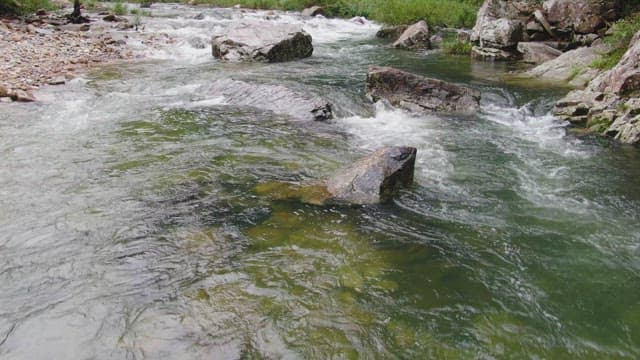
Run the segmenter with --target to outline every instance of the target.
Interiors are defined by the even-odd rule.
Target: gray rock
[[[421,76],[390,67],[370,66],[367,78],[367,94],[375,101],[382,99],[389,101],[392,105],[400,107],[410,111],[434,111],[438,112],[451,111],[459,111],[463,112],[472,111],[479,108],[480,92],[470,88],[441,81]]]
[[[517,49],[522,55],[522,61],[533,64],[540,64],[554,59],[563,54],[562,52],[547,45],[543,43],[533,42],[522,42],[517,45]]]
[[[196,49],[204,49],[208,46],[207,45],[203,39],[199,37],[192,37],[188,39],[188,42],[190,46]]]
[[[65,77],[61,76],[59,76],[49,80],[47,83],[50,85],[62,85],[66,83],[66,81]]]
[[[266,21],[244,21],[230,26],[225,35],[216,36],[212,38],[212,53],[214,57],[226,61],[250,61],[281,62],[304,58],[311,56],[313,52],[312,39],[300,26],[288,24],[277,24]]]
[[[366,157],[337,172],[326,181],[326,187],[329,197],[324,203],[332,203],[358,205],[378,204],[390,200],[400,188],[410,186],[413,182],[415,162],[417,150],[412,147],[387,147],[378,150]]]
[[[384,27],[377,32],[376,35],[377,38],[388,39],[395,41],[400,38],[401,35],[407,30],[409,26],[407,25],[397,25],[399,26]]]
[[[408,27],[397,40],[392,45],[397,48],[414,49],[431,49],[430,34],[429,28],[426,22],[423,20]]]
[[[314,17],[318,15],[324,15],[324,10],[322,7],[318,6],[311,6],[313,7],[306,8],[300,13],[304,16]]]
[[[17,90],[12,94],[12,98],[14,101],[23,102],[32,102],[36,101],[34,95],[30,92],[25,91],[21,90]]]
[[[472,58],[480,60],[495,62],[508,61],[515,61],[520,59],[520,55],[516,52],[501,49],[489,48],[484,48],[477,46],[473,46],[471,54]]]
[[[536,0],[522,0],[518,1],[508,0],[485,0],[478,13],[476,23],[473,29],[470,41],[479,43],[483,46],[500,48],[497,43],[484,45],[484,37],[487,32],[492,32],[491,28],[503,27],[510,22],[521,23],[521,30],[523,28],[522,24],[526,23],[533,13],[538,5]],[[495,24],[496,21],[501,19],[509,22]],[[514,25],[508,25],[509,28]],[[505,38],[510,38],[510,35]]]
[[[226,79],[215,81],[203,87],[197,92],[215,96],[222,96],[227,104],[245,106],[249,106],[279,114],[288,116],[295,120],[310,121],[325,121],[333,118],[332,105],[322,98],[306,94],[299,93],[280,85],[270,85],[249,83],[242,81]]]
[[[501,18],[496,20],[486,22],[479,32],[479,42],[481,47],[485,47],[501,49],[512,47],[522,40],[523,36],[523,25],[521,21]]]
[[[609,47],[605,45],[599,45],[601,46],[584,47],[568,51],[554,59],[546,62],[526,72],[525,76],[547,80],[561,82],[570,82],[577,86],[583,85],[582,75],[587,73],[587,77],[594,75],[594,70],[597,75],[597,71],[589,66],[596,60],[609,51]]]
[[[605,26],[607,21],[611,21],[616,19],[618,15],[617,11],[618,5],[618,0],[548,0],[543,3],[543,8],[547,15],[548,21],[559,29],[566,31],[572,31],[576,33],[583,34],[593,33]]]

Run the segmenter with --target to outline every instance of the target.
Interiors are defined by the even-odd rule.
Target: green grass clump
[[[610,45],[613,50],[591,64],[592,67],[602,70],[609,70],[617,65],[625,53],[633,37],[640,29],[640,15],[636,14],[617,22],[613,25],[611,35],[605,38],[606,43]]]
[[[60,8],[54,4],[49,0],[0,0],[0,15],[21,15],[26,14],[33,13],[40,9],[49,10],[56,10]]]
[[[117,1],[111,10],[116,15],[126,15],[128,12],[128,7],[123,2],[119,1]]]
[[[473,44],[470,42],[457,39],[453,39],[455,40],[445,41],[442,45],[442,49],[445,54],[456,55],[470,55],[472,50]]]
[[[411,24],[424,19],[431,25],[444,25],[454,27],[470,27],[474,25],[477,11],[483,0],[314,0],[197,0],[198,2],[219,6],[233,6],[237,4],[247,8],[262,9],[300,10],[313,5],[322,6],[328,16],[350,17],[357,16],[365,16],[373,20],[393,25],[402,24]]]

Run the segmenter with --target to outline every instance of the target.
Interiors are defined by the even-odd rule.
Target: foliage
[[[12,15],[32,13],[40,9],[49,10],[55,10],[59,8],[49,0],[22,0],[18,1],[14,0],[0,0],[0,14],[5,14]]]
[[[633,37],[640,29],[640,16],[636,14],[617,22],[612,26],[610,35],[605,38],[605,41],[611,46],[613,50],[591,64],[592,67],[603,70],[607,70],[612,68],[617,65],[625,53]]]
[[[128,7],[123,2],[119,1],[118,0],[112,8],[112,12],[116,15],[126,15],[128,12]]]
[[[453,39],[455,40],[451,40],[445,41],[442,45],[442,49],[445,54],[456,55],[467,55],[471,54],[472,49],[473,45],[471,42],[457,39]]]
[[[410,24],[422,19],[426,20],[431,25],[445,25],[455,27],[471,27],[475,23],[476,13],[483,0],[315,0],[197,0],[198,2],[221,6],[233,6],[237,4],[248,8],[294,10],[300,10],[313,5],[318,5],[324,7],[326,15],[333,16],[349,17],[356,16],[365,16],[374,20],[389,24]]]

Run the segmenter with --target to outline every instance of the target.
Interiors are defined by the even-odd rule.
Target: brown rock
[[[522,42],[517,45],[517,50],[522,54],[522,61],[533,64],[540,64],[545,62],[556,58],[562,54],[562,52],[547,45],[543,43],[533,42]]]
[[[20,90],[16,90],[13,94],[12,98],[14,101],[23,102],[32,102],[36,101],[36,100],[32,93],[27,91]]]
[[[544,2],[543,7],[547,15],[547,20],[552,24],[562,30],[572,31],[582,34],[592,33],[605,26],[606,21],[614,20],[617,15],[617,0],[548,0]]]
[[[430,34],[429,28],[426,22],[422,20],[408,27],[402,34],[397,41],[393,43],[393,46],[397,48],[416,49],[431,49]]]

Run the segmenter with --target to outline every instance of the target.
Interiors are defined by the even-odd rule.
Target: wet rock
[[[413,182],[415,162],[417,150],[412,147],[386,147],[380,149],[347,167],[340,170],[326,181],[326,188],[329,196],[324,203],[331,203],[357,205],[379,204],[388,201],[402,188],[410,186]]]
[[[423,20],[408,27],[397,40],[392,45],[397,48],[414,49],[431,49],[430,34],[429,28],[426,22]]]
[[[517,45],[517,49],[522,55],[522,61],[533,64],[541,64],[548,61],[556,58],[562,54],[562,52],[547,45],[543,43],[533,42],[522,42]]]
[[[409,26],[407,25],[397,25],[399,26],[382,27],[376,34],[377,38],[393,40],[394,42],[407,30]]]
[[[382,99],[389,101],[392,105],[416,112],[427,111],[435,111],[439,112],[448,111],[471,111],[478,108],[480,99],[480,92],[470,88],[441,81],[421,76],[390,67],[370,66],[367,78],[367,94],[375,101]]]
[[[607,21],[611,21],[617,19],[617,0],[548,0],[543,3],[543,8],[547,16],[548,21],[562,31],[570,32],[572,31],[581,34],[593,33],[605,26]]]
[[[205,14],[203,13],[199,13],[192,18],[195,20],[204,20],[205,18]]]
[[[284,86],[276,85],[254,84],[236,80],[218,80],[203,88],[198,92],[216,96],[222,96],[226,104],[248,106],[264,110],[272,111],[273,113],[286,115],[296,120],[311,121],[325,121],[333,118],[333,112],[332,105],[325,100],[319,97],[307,94],[298,93]]]
[[[203,39],[198,37],[192,37],[188,39],[188,42],[190,46],[196,49],[204,49],[208,46],[207,45]]]
[[[305,9],[301,12],[302,16],[305,16],[314,17],[318,15],[324,15],[324,10],[322,7],[318,6],[313,6]]]
[[[493,62],[511,61],[515,61],[520,59],[520,55],[513,51],[509,51],[501,49],[490,48],[484,47],[474,46],[472,49],[471,56],[475,59]]]
[[[231,25],[225,35],[216,36],[212,38],[212,53],[214,57],[226,61],[251,61],[284,62],[309,57],[313,54],[312,37],[299,26],[288,24],[276,24],[265,21],[246,21]]]
[[[33,94],[29,92],[21,90],[16,90],[11,96],[14,101],[23,102],[32,102],[36,101],[36,100]]]

